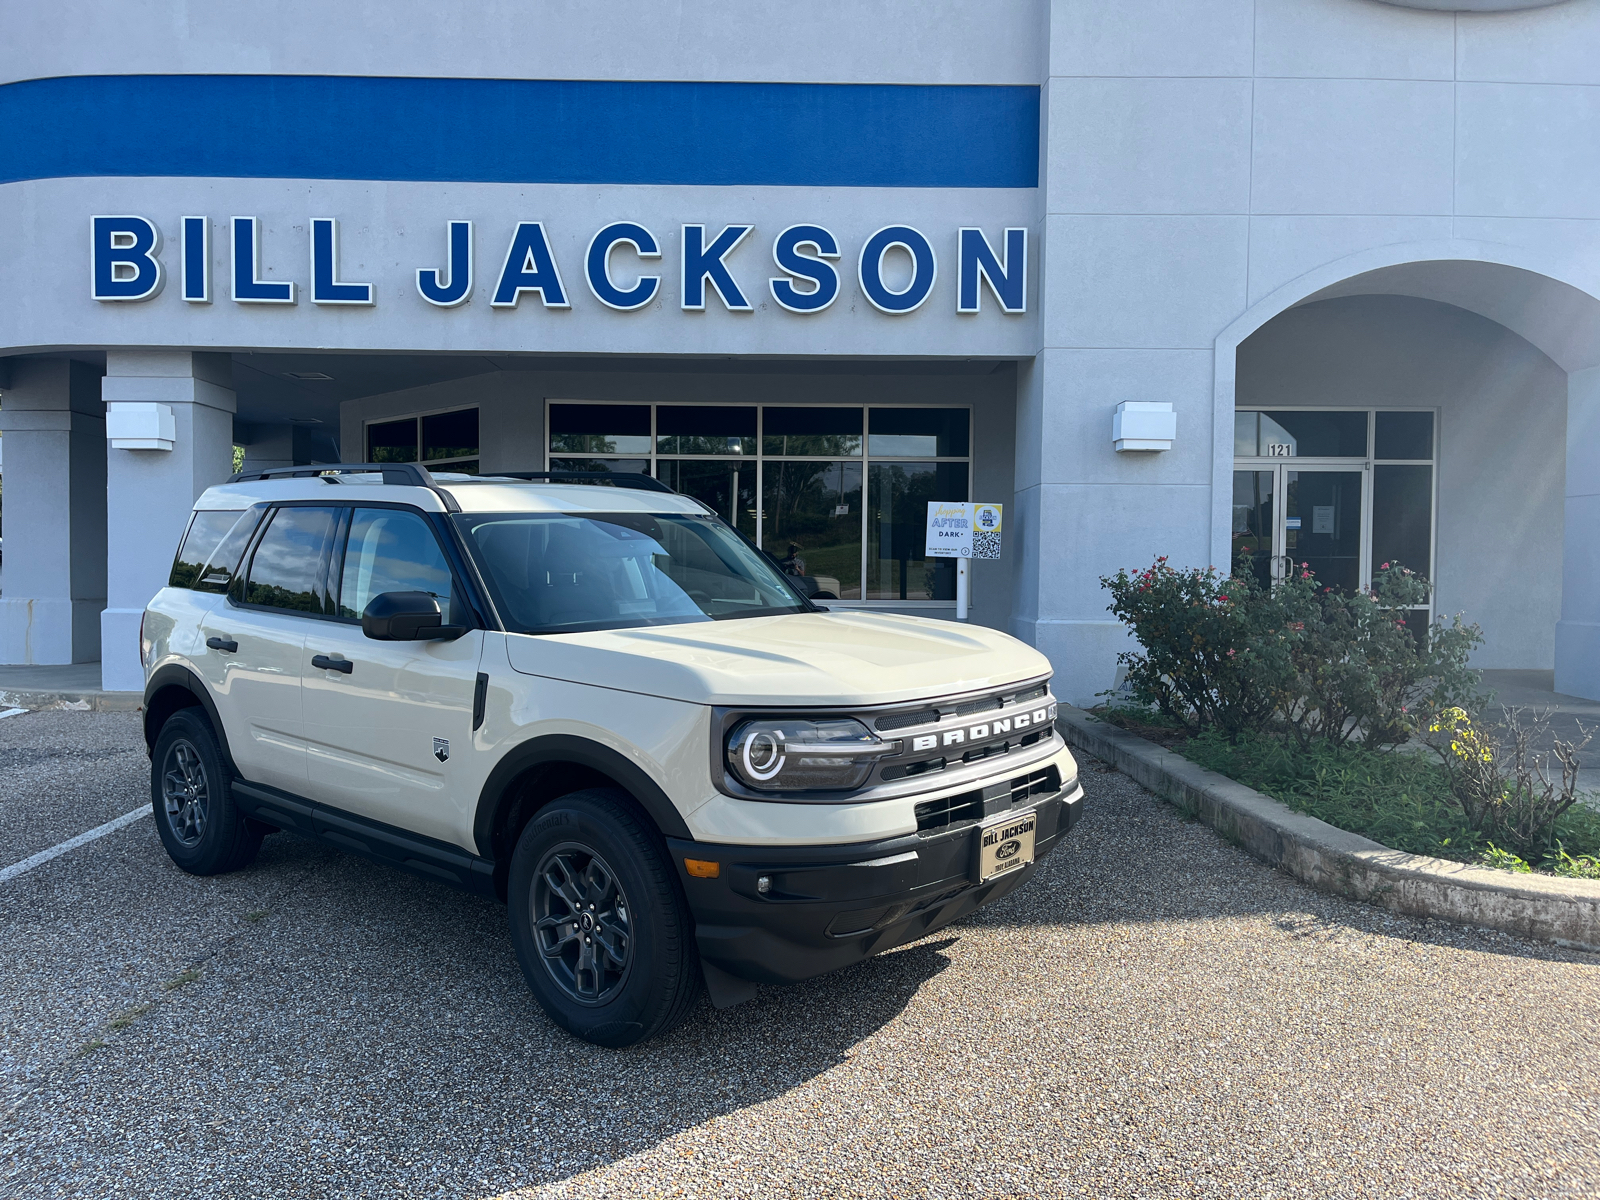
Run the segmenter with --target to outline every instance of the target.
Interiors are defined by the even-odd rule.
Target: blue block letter
[[[295,304],[295,282],[264,282],[260,277],[260,245],[259,226],[256,218],[235,216],[232,223],[233,276],[232,281],[232,297],[236,303],[250,303]]]
[[[614,286],[609,273],[609,259],[612,248],[621,243],[630,244],[641,259],[660,258],[659,246],[649,230],[633,222],[618,222],[601,229],[591,241],[586,257],[586,274],[591,293],[608,307],[622,311],[636,310],[648,304],[655,296],[659,286],[659,276],[641,276],[634,287],[625,291]]]
[[[985,280],[1006,314],[1026,313],[1027,257],[1027,230],[1023,228],[1006,228],[1005,233],[1006,256],[1003,264],[996,258],[982,229],[962,228],[959,232],[958,277],[958,313],[979,313],[981,282]]]
[[[931,292],[937,275],[937,265],[933,250],[927,239],[917,230],[908,226],[887,226],[872,235],[863,246],[858,267],[860,286],[870,302],[881,311],[894,315],[909,313],[921,306]],[[901,246],[912,256],[914,264],[913,278],[902,292],[888,290],[882,279],[882,260],[887,251],[894,246]]]
[[[705,226],[698,224],[684,224],[683,230],[681,285],[681,308],[688,311],[705,311],[705,285],[708,280],[716,290],[725,307],[731,311],[750,312],[752,307],[734,281],[723,260],[754,228],[750,225],[727,225],[708,247],[704,243]]]
[[[183,300],[192,303],[209,303],[211,299],[211,268],[208,218],[201,216],[187,216],[182,219],[183,238],[182,251]]]
[[[773,257],[778,268],[794,278],[812,282],[814,286],[808,291],[799,291],[790,278],[775,277],[769,281],[773,297],[782,308],[797,313],[816,313],[828,308],[837,297],[839,289],[838,272],[826,259],[837,259],[840,253],[837,242],[831,232],[820,226],[802,224],[789,227],[778,236],[773,247]],[[802,249],[810,249],[811,255],[801,254]]]
[[[371,284],[342,283],[338,281],[338,240],[337,221],[333,218],[313,218],[311,222],[311,255],[312,303],[324,305],[372,305],[374,301],[374,290]]]
[[[471,295],[473,284],[472,253],[473,230],[471,221],[454,220],[447,222],[447,267],[443,275],[449,282],[442,282],[440,272],[434,269],[417,269],[416,286],[421,296],[429,303],[441,307],[453,307],[465,302]]]
[[[491,305],[495,307],[515,307],[523,291],[538,291],[546,308],[565,309],[571,307],[565,295],[558,267],[549,248],[541,222],[524,222],[519,224],[510,243]]]
[[[96,216],[91,219],[91,295],[97,301],[144,301],[157,295],[163,285],[163,270],[156,256],[160,243],[159,229],[146,218],[135,216]]]

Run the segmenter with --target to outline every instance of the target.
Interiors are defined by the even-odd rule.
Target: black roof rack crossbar
[[[644,473],[622,472],[548,471],[544,472],[498,471],[485,473],[486,477],[512,478],[527,481],[569,482],[596,485],[609,485],[622,488],[677,494],[674,489],[655,478]]]
[[[414,463],[338,463],[272,468],[239,472],[230,477],[229,483],[295,478],[329,477],[345,474],[379,474],[384,485],[416,486],[426,488],[439,496],[448,512],[461,512],[460,507],[454,497],[439,487],[433,476],[426,468]],[[336,482],[331,477],[328,482]]]

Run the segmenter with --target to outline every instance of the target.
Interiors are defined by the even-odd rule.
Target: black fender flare
[[[641,767],[610,747],[575,735],[553,734],[532,738],[513,747],[492,770],[480,794],[474,824],[474,838],[481,855],[492,858],[495,817],[508,787],[522,772],[545,763],[564,762],[590,768],[614,780],[631,794],[665,837],[689,839],[693,838],[682,816],[667,794]]]
[[[221,756],[228,771],[237,778],[240,773],[232,757],[225,728],[214,700],[204,682],[187,667],[177,664],[169,664],[158,669],[148,681],[144,692],[143,715],[144,734],[148,751],[152,751],[160,730],[152,726],[153,712],[151,701],[158,692],[170,687],[179,687],[191,693],[207,716],[217,740]]]

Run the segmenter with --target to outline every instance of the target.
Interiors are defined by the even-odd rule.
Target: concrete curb
[[[1145,787],[1196,816],[1259,859],[1324,892],[1350,897],[1407,915],[1487,928],[1585,950],[1600,951],[1600,882],[1505,872],[1400,852],[1292,810],[1277,801],[1075,708],[1062,704],[1057,724],[1069,743],[1111,763]]]
[[[122,711],[136,711],[142,708],[143,694],[138,692],[4,690],[0,692],[0,706],[24,708],[32,710]]]

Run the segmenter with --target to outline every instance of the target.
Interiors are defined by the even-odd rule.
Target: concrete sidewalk
[[[91,662],[66,665],[19,665],[0,666],[0,705],[33,709],[61,708],[100,711],[138,710],[142,703],[142,692],[107,692],[101,688],[101,663]]]

